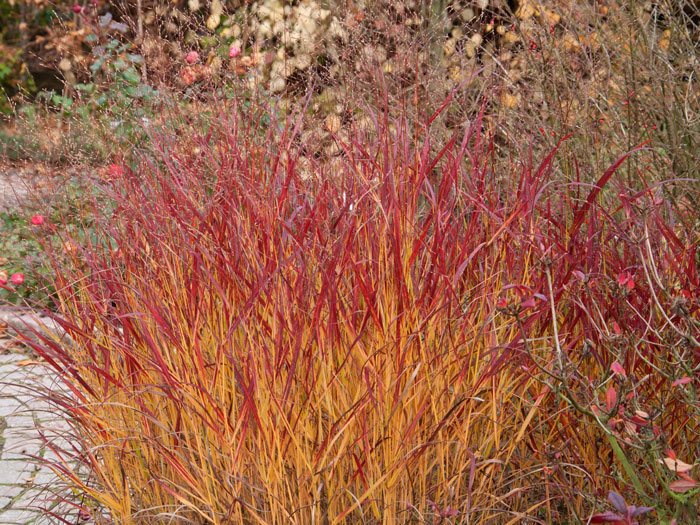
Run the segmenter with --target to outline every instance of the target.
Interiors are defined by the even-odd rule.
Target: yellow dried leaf
[[[522,20],[525,20],[531,17],[535,14],[535,8],[528,0],[524,0],[517,9],[516,14],[517,17]]]
[[[518,35],[514,32],[510,31],[505,34],[504,38],[506,45],[512,45],[518,42],[520,40],[519,39]]]
[[[449,69],[450,78],[454,81],[459,82],[461,82],[464,78],[463,69],[459,66],[453,66],[453,67]]]
[[[560,42],[566,51],[571,51],[575,50],[577,51],[580,49],[581,45],[577,38],[571,33],[566,33],[562,38]]]
[[[446,56],[449,56],[455,52],[456,46],[456,40],[454,39],[448,39],[443,45],[443,50]]]
[[[561,16],[555,12],[545,9],[540,13],[540,17],[550,26],[556,26],[560,22]]]
[[[517,105],[518,101],[517,97],[508,93],[504,93],[501,97],[501,102],[503,106],[509,109],[513,108]]]
[[[336,134],[340,130],[341,126],[341,121],[339,116],[335,114],[329,114],[325,119],[325,124],[329,131]]]

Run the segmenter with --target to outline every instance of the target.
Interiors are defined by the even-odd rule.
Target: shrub
[[[62,447],[46,433],[47,442],[61,459],[50,464],[67,485],[64,497],[100,523],[150,522],[161,519],[198,523],[237,523],[518,522],[524,515],[551,523],[585,520],[610,489],[623,494],[630,505],[654,507],[659,518],[695,516],[694,485],[683,494],[671,480],[694,474],[664,460],[678,457],[692,463],[697,444],[697,398],[693,372],[700,363],[697,338],[698,310],[697,237],[638,172],[634,187],[616,176],[625,154],[593,184],[559,182],[551,177],[556,147],[537,164],[526,157],[513,163],[507,177],[490,172],[493,141],[482,130],[483,112],[443,144],[431,144],[430,123],[450,104],[448,99],[424,122],[370,113],[373,130],[353,125],[337,143],[342,153],[333,163],[302,162],[294,146],[303,108],[282,127],[273,118],[261,134],[262,108],[221,107],[217,123],[205,135],[190,129],[151,131],[155,155],[143,154],[134,169],[113,170],[107,190],[115,210],[95,218],[100,234],[82,247],[82,265],[55,267],[60,322],[74,343],[68,347],[46,338],[35,347],[63,381],[46,395],[71,424],[71,447]]]

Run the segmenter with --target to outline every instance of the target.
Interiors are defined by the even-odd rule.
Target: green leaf
[[[123,78],[128,82],[134,85],[140,84],[141,79],[140,74],[132,67],[122,73]]]
[[[122,59],[117,59],[112,63],[112,67],[120,71],[125,70],[128,66],[127,62],[126,62]]]
[[[89,67],[90,71],[96,72],[101,69],[102,65],[103,65],[104,61],[103,59],[98,59],[93,62]]]
[[[78,90],[90,94],[94,92],[96,87],[94,83],[85,84],[81,83],[77,83],[74,87]]]
[[[70,108],[72,104],[72,99],[59,95],[55,94],[56,95],[53,95],[51,100],[55,104],[63,107],[64,108]]]

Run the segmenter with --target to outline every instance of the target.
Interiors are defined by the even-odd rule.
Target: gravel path
[[[41,197],[49,192],[49,188],[47,182],[46,169],[42,166],[37,166],[29,168],[3,168],[0,165],[0,213],[19,206],[23,203],[34,200]]]

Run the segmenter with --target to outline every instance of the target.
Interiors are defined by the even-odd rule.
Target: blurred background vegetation
[[[190,108],[191,115],[212,115],[212,101],[229,93],[268,92],[279,98],[279,109],[291,108],[308,91],[312,96],[308,109],[311,122],[299,137],[309,156],[304,162],[329,161],[341,153],[330,132],[342,135],[350,125],[363,125],[362,107],[384,88],[391,106],[414,105],[417,113],[425,110],[418,101],[440,100],[459,85],[460,100],[439,122],[448,133],[473,115],[486,99],[489,130],[495,134],[495,156],[508,157],[510,148],[523,146],[522,136],[531,136],[534,149],[547,150],[566,134],[575,133],[566,150],[579,161],[578,170],[593,176],[598,168],[643,141],[652,141],[656,161],[653,166],[628,165],[629,178],[641,168],[653,179],[685,179],[690,185],[697,179],[700,135],[700,92],[698,88],[700,32],[700,0],[407,0],[175,0],[81,1],[0,0],[0,113],[6,115],[0,130],[0,150],[7,159],[60,163],[101,162],[143,140],[149,121],[164,114],[164,99]],[[231,45],[241,48],[241,55],[231,59],[228,54]],[[572,178],[575,165],[562,166],[563,175]],[[184,58],[195,50],[200,58],[189,65]],[[698,205],[693,193],[683,196]]]

